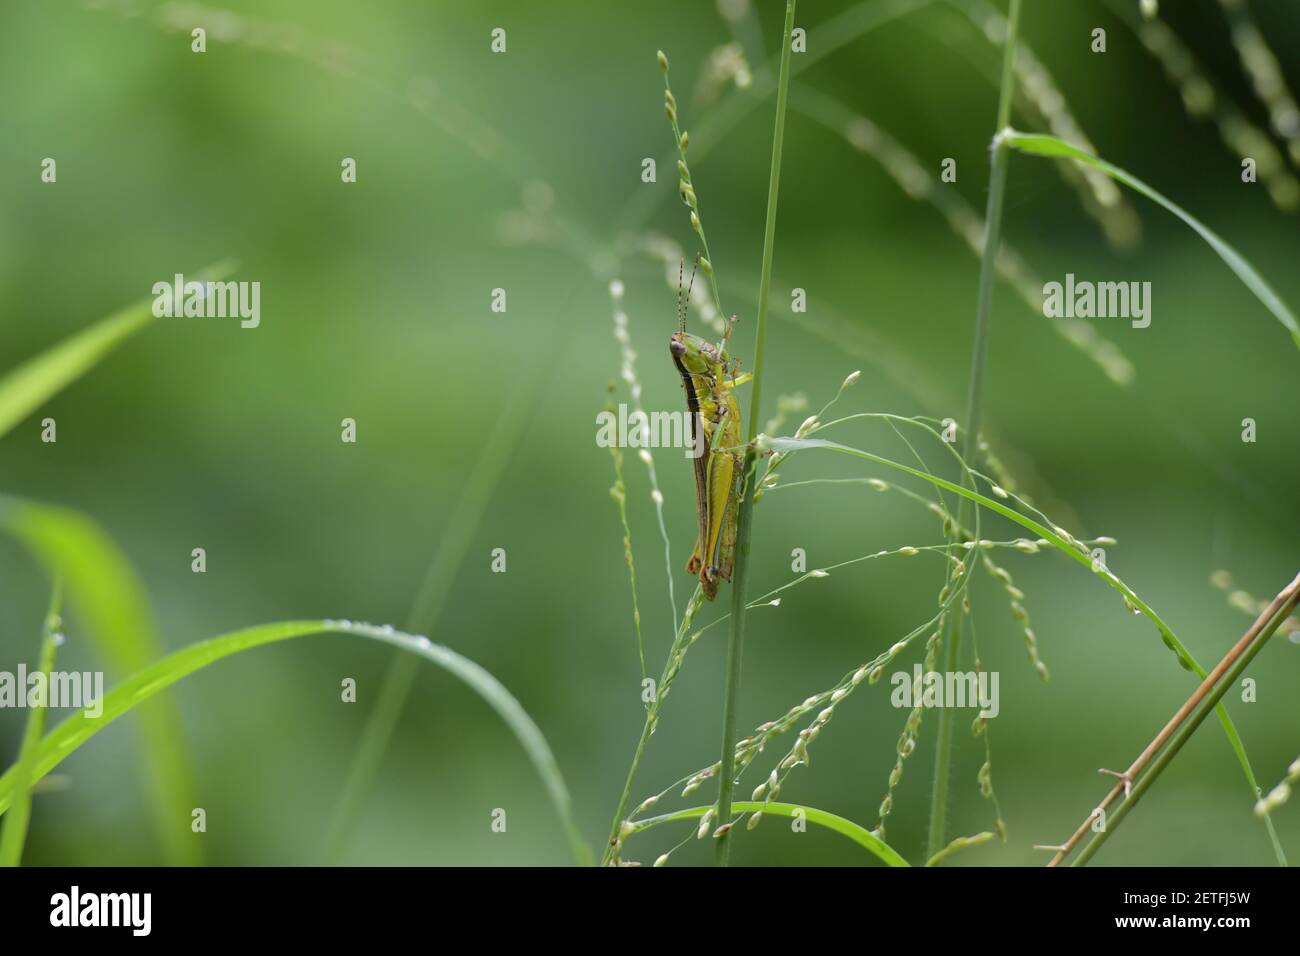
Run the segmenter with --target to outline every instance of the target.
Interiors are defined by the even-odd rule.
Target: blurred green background
[[[753,94],[729,88],[718,103],[699,91],[709,52],[740,38],[759,87],[779,37],[782,3],[761,1],[733,27],[712,3],[230,3],[226,5],[9,1],[1,11],[0,368],[7,369],[181,273],[230,257],[262,290],[260,329],[242,331],[233,320],[163,320],[140,334],[0,441],[0,489],[88,513],[120,543],[146,583],[169,650],[249,624],[307,616],[402,623],[489,431],[517,395],[519,435],[431,637],[482,664],[515,694],[552,743],[589,842],[603,844],[642,720],[637,659],[609,453],[594,443],[595,417],[621,367],[606,282],[620,277],[647,408],[678,409],[682,393],[665,348],[675,309],[663,262],[624,252],[648,232],[697,249],[677,193],[655,49],[668,52],[684,129],[700,129],[691,164],[726,308],[741,315],[733,350],[750,362],[772,121],[770,96],[732,125],[710,125]],[[1186,226],[1129,192],[1143,235],[1134,249],[1113,249],[1049,160],[1012,157],[1003,235],[1041,278],[1151,281],[1153,325],[1094,320],[1138,369],[1132,386],[1117,387],[1002,283],[996,292],[985,414],[996,449],[1039,503],[1077,534],[1116,536],[1108,561],[1210,667],[1250,623],[1207,580],[1220,567],[1258,597],[1274,595],[1297,571],[1296,351],[1280,326]],[[782,394],[804,393],[815,411],[854,368],[864,373],[838,410],[962,416],[979,263],[931,205],[910,199],[875,161],[796,110],[787,122],[763,420]],[[1031,844],[1062,841],[1108,788],[1095,768],[1126,766],[1195,685],[1116,593],[1058,554],[1008,557],[1053,680],[1036,679],[1002,593],[982,574],[973,592],[982,660],[1001,673],[1001,715],[992,723],[993,779],[1010,837],[953,858],[961,864],[1040,864]],[[208,832],[198,839],[212,864],[312,864],[391,651],[353,638],[325,635],[235,656],[175,689]],[[1233,242],[1293,307],[1300,302],[1300,217],[1276,209],[1206,120],[1192,118],[1118,10],[1133,4],[1026,2],[1021,30],[1101,155],[1153,184]],[[568,861],[563,833],[521,748],[483,702],[446,674],[424,666],[346,860],[374,864],[550,864]],[[958,160],[957,191],[982,214],[1000,54],[948,3],[920,4],[809,65],[791,89],[826,92],[886,130],[934,175],[945,156]],[[742,729],[774,717],[875,655],[932,614],[940,565],[924,557],[865,563],[795,589],[750,621],[739,717]],[[1269,865],[1274,856],[1223,732],[1210,721],[1097,858],[1105,863]],[[124,719],[63,765],[70,787],[36,798],[27,863],[143,864],[161,861],[141,784],[138,724]],[[770,495],[756,513],[753,593],[789,580],[791,548],[804,547],[811,567],[941,536],[924,510],[855,486],[819,486]],[[781,795],[874,826],[902,720],[883,681],[848,700]],[[725,628],[698,642],[668,701],[633,794],[636,801],[717,758]],[[1259,702],[1227,698],[1263,786],[1274,785],[1300,750],[1300,647],[1279,638],[1251,666]],[[664,562],[645,469],[633,454],[625,465],[649,669],[657,676],[672,634]],[[35,660],[49,583],[24,551],[0,542],[0,670]],[[1215,0],[1189,0],[1163,12],[1221,89],[1266,127]],[[733,842],[737,863],[861,864],[865,855],[841,837],[770,822]],[[895,798],[888,839],[914,862],[923,850],[937,715],[930,714]],[[690,467],[672,450],[657,453],[679,607],[694,526]],[[989,830],[994,814],[974,781],[984,750],[958,715],[950,834]],[[1300,27],[1290,0],[1249,3],[1296,90]],[[808,453],[782,470],[786,478],[878,474],[861,463]],[[635,838],[624,856],[648,862],[690,831],[688,823]],[[886,429],[849,425],[837,437],[897,457],[906,453]],[[0,760],[14,759],[25,713],[0,711]],[[100,667],[72,616],[62,664]],[[811,31],[851,3],[801,3],[797,23]],[[1276,814],[1283,845],[1300,859],[1300,806]],[[192,54],[188,23],[209,25],[208,52]],[[807,289],[808,315],[791,316],[789,287]],[[339,681],[357,678],[360,703],[340,703]],[[43,157],[58,159],[57,186],[38,181]],[[659,158],[658,183],[641,183],[641,158]],[[340,183],[341,158],[357,158],[358,183]],[[58,420],[58,444],[40,442],[42,417]],[[1108,29],[1107,53],[1089,52],[1090,30]],[[338,440],[343,417],[358,421],[356,445]],[[490,572],[491,549],[507,549],[508,573]],[[489,52],[492,28],[507,29],[507,53]],[[494,807],[508,810],[508,833],[490,832]],[[190,572],[192,548],[207,549],[207,573]],[[1015,538],[1013,526],[986,518],[985,533]],[[673,862],[710,861],[694,841]],[[1256,444],[1240,441],[1242,418],[1259,423]],[[506,314],[488,308],[495,287],[508,291]]]

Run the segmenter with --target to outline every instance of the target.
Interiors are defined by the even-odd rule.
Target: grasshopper
[[[737,529],[737,510],[743,473],[741,413],[733,389],[748,380],[750,376],[737,377],[738,361],[733,363],[725,348],[737,319],[733,315],[719,344],[685,331],[690,290],[682,297],[679,274],[678,330],[670,335],[670,353],[682,380],[690,416],[698,527],[696,544],[687,566],[688,573],[698,576],[705,598],[715,600],[720,579],[730,581],[734,564]]]

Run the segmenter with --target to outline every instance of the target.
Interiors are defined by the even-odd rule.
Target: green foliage
[[[29,764],[31,782],[38,781],[104,728],[182,679],[233,654],[303,636],[330,633],[344,633],[385,643],[434,663],[464,682],[483,698],[511,729],[536,769],[568,833],[575,860],[580,864],[590,862],[591,854],[574,824],[570,796],[557,764],[544,736],[514,697],[488,672],[468,659],[423,637],[410,635],[387,627],[344,621],[317,620],[284,622],[243,629],[194,644],[155,662],[122,682],[105,695],[102,716],[94,720],[79,713],[63,721],[41,741]],[[0,778],[0,814],[9,809],[19,793],[19,768],[12,768]]]

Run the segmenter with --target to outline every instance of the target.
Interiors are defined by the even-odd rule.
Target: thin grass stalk
[[[694,639],[691,633],[695,614],[703,602],[703,591],[698,585],[685,608],[661,675],[655,695],[647,709],[642,729],[611,826],[610,837],[603,851],[601,863],[607,865],[615,862],[620,849],[622,828],[627,820],[633,786],[647,745],[656,728],[662,703],[666,697],[684,656]]]
[[[1279,612],[1300,588],[1300,575],[1290,585],[1277,595],[1271,603],[1260,611],[1256,620],[1237,643],[1228,651],[1217,666],[1206,676],[1198,687],[1123,774],[1115,774],[1119,781],[1099,804],[1082,822],[1066,843],[1054,848],[1057,852],[1047,866],[1054,867],[1059,865],[1087,834],[1094,819],[1099,811],[1104,812],[1120,795],[1130,791],[1134,780],[1147,764],[1184,724],[1187,718],[1217,686],[1226,671],[1233,667],[1263,631],[1276,619],[1275,631],[1288,619],[1285,613],[1278,618]]]
[[[1002,139],[1002,131],[1008,127],[1014,82],[1014,64],[1021,0],[1010,0],[997,117],[997,132],[993,140],[985,238],[982,252],[975,334],[972,355],[962,456],[968,462],[974,460],[981,423],[983,380],[990,334],[993,289],[996,281],[996,262],[999,247],[1003,201],[1007,172],[1008,150]],[[948,788],[955,712],[950,708],[944,708],[940,715],[926,857],[932,858],[944,851]],[[958,669],[963,613],[951,614],[946,640],[946,668],[949,673]],[[957,527],[968,525],[970,504],[964,496],[959,503]]]
[[[56,575],[44,626],[37,672],[45,675],[44,698],[29,712],[16,767],[16,783],[12,800],[0,839],[0,867],[16,867],[20,865],[28,833],[30,818],[32,787],[36,780],[35,765],[50,705],[51,679],[58,647],[60,643],[62,596],[61,579]],[[19,693],[25,693],[26,688],[21,688]]]
[[[434,633],[455,580],[497,486],[529,420],[544,378],[539,375],[530,383],[518,386],[493,428],[462,489],[460,497],[406,619],[406,629],[412,633]],[[420,665],[418,657],[398,652],[392,654],[372,710],[368,718],[324,840],[323,861],[337,866],[343,859],[413,687]]]
[[[1104,828],[1095,834],[1070,866],[1082,866],[1087,864],[1154,782],[1173,760],[1205,719],[1217,706],[1230,687],[1236,686],[1243,672],[1280,626],[1300,604],[1300,575],[1279,595],[1282,605],[1274,608],[1266,624],[1238,657],[1225,676],[1199,703],[1191,716],[1141,779],[1132,786],[1131,792],[1106,822]]]
[[[766,322],[769,300],[786,106],[788,95],[795,0],[787,0],[783,34],[760,281],[751,405],[737,523],[737,536],[728,647],[719,782],[718,819],[723,826],[730,822],[735,768],[736,712],[744,638],[745,600],[754,498],[754,478],[764,361]],[[729,859],[729,827],[718,836],[716,858],[718,866],[726,866]]]

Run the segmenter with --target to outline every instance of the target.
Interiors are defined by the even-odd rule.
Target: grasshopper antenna
[[[691,275],[684,299],[681,300],[679,317],[680,321],[680,330],[685,333],[686,321],[688,314],[691,294],[693,290],[693,285],[698,267],[699,257],[698,252],[694,261]],[[679,292],[680,290],[680,274],[679,276]]]
[[[684,301],[681,297],[681,278],[685,271],[686,259],[679,259],[677,262],[677,330],[684,333],[686,329],[686,309]]]

